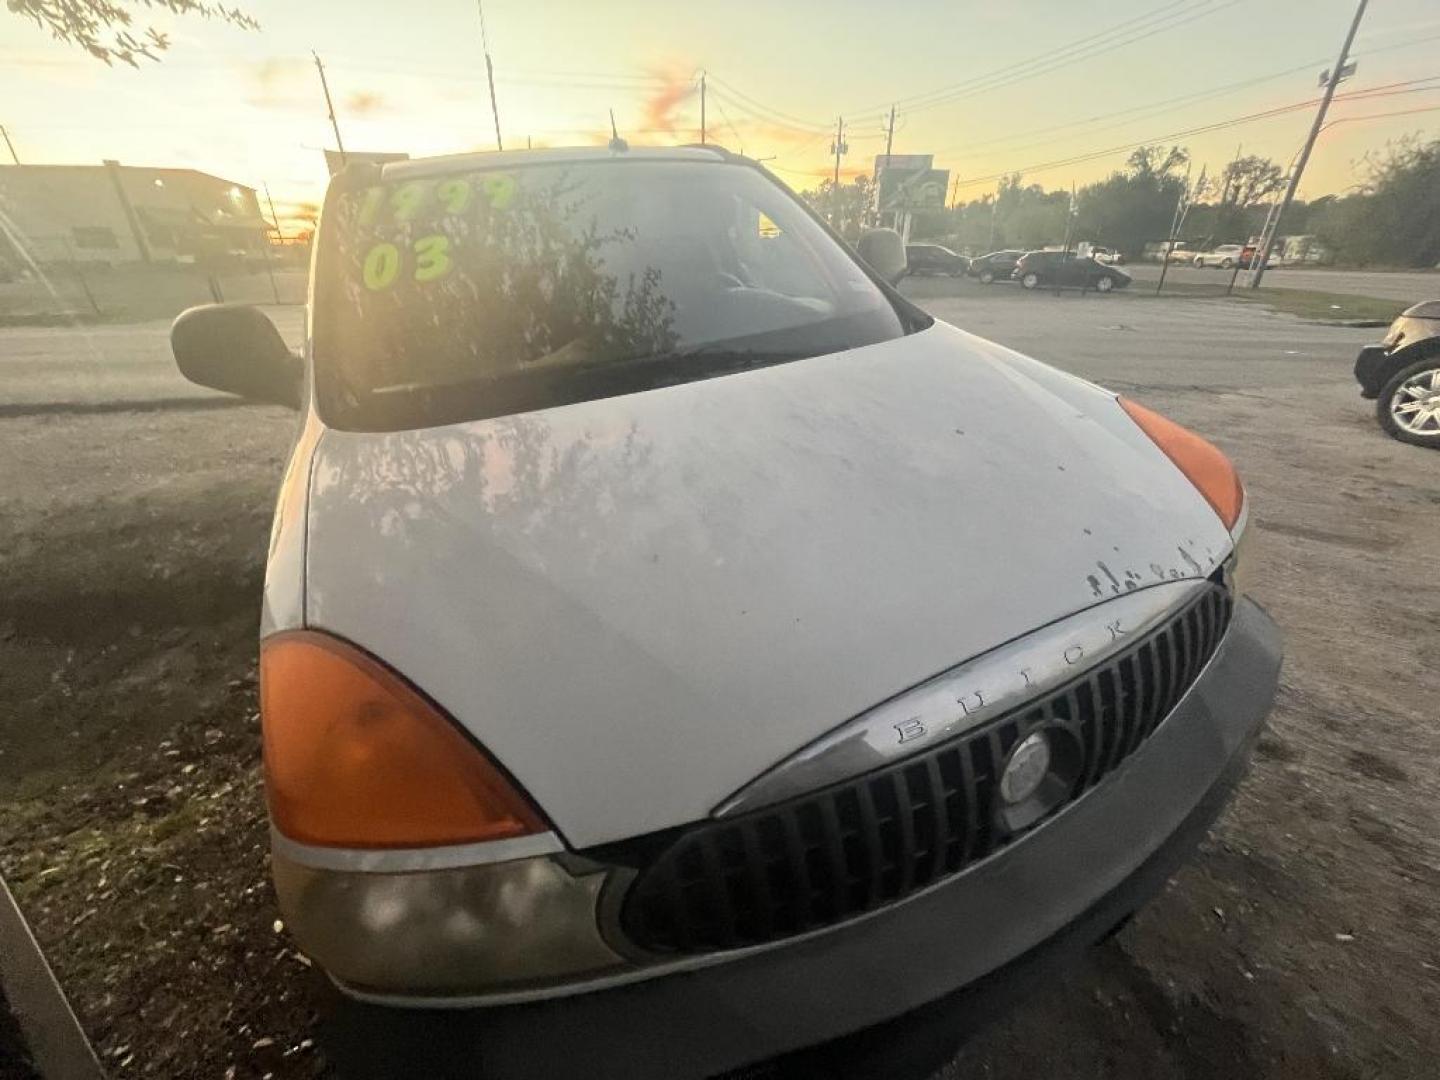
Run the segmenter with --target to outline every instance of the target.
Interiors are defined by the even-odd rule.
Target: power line
[[[735,136],[739,150],[743,153],[744,139],[731,121],[720,100],[716,99],[716,106],[723,120]]]
[[[1075,52],[1096,47],[1105,39],[1138,29],[1137,25],[1170,19],[1181,13],[1173,10],[1185,7],[1189,0],[1173,0],[1156,9],[1124,20],[1106,29],[1034,55],[1010,65],[972,76],[959,82],[900,98],[897,104],[906,106],[915,105],[934,97],[989,81],[1017,70],[1055,62]]]
[[[795,127],[805,131],[828,130],[830,126],[828,122],[821,123],[804,119],[764,104],[744,93],[724,79],[709,72],[709,77],[723,89],[738,107],[748,107],[748,111],[759,114],[770,114],[761,116],[780,126]]]
[[[1009,134],[991,139],[955,144],[936,150],[937,155],[959,150],[972,151],[980,147],[992,146],[1035,135],[1043,135],[1120,117],[1143,113],[1159,114],[1171,110],[1171,106],[1188,104],[1213,97],[1217,97],[1267,81],[1310,69],[1324,58],[1278,72],[1192,93],[1085,118]],[[1110,127],[1122,126],[1132,121],[1128,120]]]
[[[1161,115],[1165,112],[1174,111],[1171,106],[1184,105],[1220,96],[1312,68],[1327,59],[1323,56],[1299,65],[1223,86],[1081,119],[1009,134],[991,139],[954,144],[935,150],[937,156],[963,150],[969,152],[981,147],[992,146],[1035,135],[1045,135],[1056,131],[1067,130],[1101,121],[1143,113],[1149,116]],[[1418,46],[1440,39],[1440,33],[1353,53],[1355,57],[1368,56]],[[1126,121],[1091,130],[1088,134],[1124,126],[1132,121]],[[1042,141],[1023,145],[1013,148],[1021,150],[1046,143]]]
[[[1296,112],[1316,105],[1319,99],[1310,99],[1225,120],[1109,147],[1061,159],[1014,168],[983,176],[963,179],[958,184],[962,187],[992,182],[1016,173],[1031,174],[1094,160],[1149,144],[1207,133]],[[1431,92],[1440,90],[1440,86],[1413,86],[1418,82],[1437,82],[1439,75],[1425,78],[1336,95],[1339,100],[1362,100],[1419,92]]]
[[[1168,107],[1177,103],[1187,104],[1202,99],[1217,96],[1283,75],[1314,68],[1313,62],[1270,76],[1264,76],[1208,91],[1156,103],[1152,106],[1143,106],[1054,126],[1032,130],[1014,135],[973,143],[955,144],[935,150],[937,156],[963,150],[968,152],[982,146],[989,146],[1029,135],[1040,135],[1115,117],[1131,115],[1142,111],[1147,113],[1147,118],[1176,110]],[[1093,135],[1099,132],[1127,126],[1135,120],[1129,119],[1094,129],[1084,134]],[[1054,140],[1040,140],[1011,148],[1015,150],[1023,150],[1036,146],[1047,145]],[[1431,81],[1424,79],[1416,81]]]
[[[762,113],[711,84],[709,91],[710,99],[719,106],[723,103],[748,122],[766,127],[778,132],[802,139],[808,144],[833,133],[833,123],[822,129],[804,128]],[[717,81],[711,73],[710,80],[712,84]]]
[[[582,76],[578,73],[563,77],[520,71],[509,71],[495,75],[495,82],[504,85],[518,85],[565,89],[605,89],[644,92],[664,86],[664,81],[647,82],[624,80],[618,77]],[[466,72],[453,69],[369,65],[346,62],[332,63],[327,66],[332,70],[354,73],[400,75],[430,81],[472,84],[484,84],[487,78],[472,71]]]
[[[1399,110],[1351,117],[1342,117],[1327,122],[1322,128],[1322,132],[1336,125],[1351,122],[1358,122],[1431,112],[1440,111],[1440,105],[1403,110]]]
[[[1225,0],[1217,6],[1210,6],[1213,0],[1201,0],[1201,10],[1196,10],[1189,0],[1173,0],[1146,14],[1125,20],[1108,29],[1002,68],[997,68],[954,84],[899,99],[896,103],[901,110],[912,112],[925,110],[1052,72],[1115,50],[1235,6],[1241,0]]]
[[[1031,71],[1018,73],[1013,77],[991,82],[910,108],[912,112],[954,103],[964,98],[1003,88],[1083,62],[1151,37],[1161,32],[1174,29],[1238,4],[1242,0],[1229,0],[1219,7],[1196,13],[1188,17],[1106,45]]]
[[[933,96],[957,90],[991,78],[1017,67],[1021,67],[1040,62],[1100,37],[1108,35],[1138,21],[1150,19],[1163,12],[1181,6],[1190,0],[1172,0],[1158,9],[1126,20],[1109,29],[1035,55],[1014,65],[996,69],[958,82],[896,99],[893,103],[896,107],[908,106]]]

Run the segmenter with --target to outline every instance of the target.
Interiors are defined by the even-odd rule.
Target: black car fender
[[[1388,381],[1401,369],[1419,360],[1440,354],[1440,334],[1409,342],[1394,350],[1385,352],[1377,357],[1373,353],[1368,362],[1357,361],[1356,377],[1362,388],[1362,398],[1374,399]]]

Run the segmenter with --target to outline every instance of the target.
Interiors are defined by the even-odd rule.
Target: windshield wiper
[[[812,350],[792,350],[749,348],[739,348],[721,343],[712,343],[649,358],[657,362],[673,363],[698,360],[705,361],[707,367],[716,366],[733,367],[737,370],[802,359],[815,354]]]

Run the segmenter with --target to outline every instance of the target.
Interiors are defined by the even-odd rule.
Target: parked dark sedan
[[[1440,449],[1440,299],[1414,304],[1394,321],[1382,343],[1362,348],[1355,366],[1355,376],[1361,387],[1362,397],[1376,400],[1378,420],[1385,431],[1399,441]]]
[[[953,276],[961,276],[966,273],[970,263],[966,257],[938,244],[911,244],[906,246],[908,272],[912,274],[933,274]]]
[[[1021,250],[1005,249],[971,259],[968,272],[970,276],[978,278],[982,284],[989,284],[995,281],[1010,280],[1016,265],[1025,252]]]
[[[1072,252],[1050,251],[1038,251],[1025,254],[1016,265],[1013,276],[1024,288],[1032,290],[1044,285],[1093,289],[1100,293],[1128,286],[1132,279],[1130,275],[1118,267],[1101,263],[1090,257],[1080,257]]]

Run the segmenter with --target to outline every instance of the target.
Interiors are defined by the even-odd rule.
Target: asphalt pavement
[[[128,403],[150,405],[229,397],[191,383],[178,373],[169,346],[170,318],[125,324],[0,328],[0,416],[48,411],[79,411]],[[303,335],[304,310],[303,306],[263,307],[291,345],[297,348]]]

